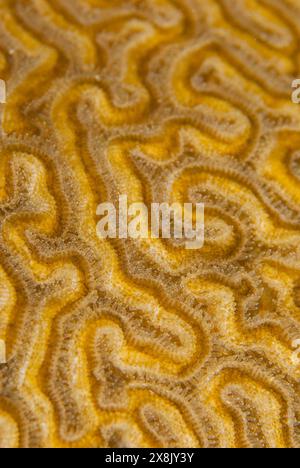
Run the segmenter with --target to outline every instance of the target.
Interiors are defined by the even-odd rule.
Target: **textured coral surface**
[[[300,107],[291,102],[291,80],[300,77],[300,0],[0,0],[0,77],[7,82],[7,103],[1,106],[2,125],[0,147],[0,337],[3,356],[5,344],[7,362],[0,365],[0,447],[300,447],[299,402],[299,360],[295,346],[300,335]],[[205,248],[192,252],[170,240],[100,240],[96,235],[96,205],[109,200],[116,203],[120,194],[127,194],[130,202],[206,202]]]

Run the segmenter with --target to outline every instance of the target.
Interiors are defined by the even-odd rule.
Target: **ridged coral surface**
[[[300,447],[299,365],[300,309],[300,107],[291,102],[291,82],[300,76],[300,0],[1,0],[0,5],[0,78],[7,82],[7,103],[1,105],[2,123],[0,157],[0,339],[8,361],[0,366],[0,447],[278,447]],[[187,250],[171,240],[101,240],[96,236],[97,204],[107,201],[117,203],[120,194],[127,194],[130,202],[204,202],[206,206],[205,246],[199,250]]]

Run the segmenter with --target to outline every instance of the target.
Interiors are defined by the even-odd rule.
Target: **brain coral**
[[[0,0],[0,76],[7,84],[7,103],[1,104],[0,177],[0,447],[180,447],[279,448],[300,447],[299,403],[300,279],[300,107],[291,102],[292,81],[300,77],[300,0]],[[115,203],[124,192],[131,202],[204,202],[206,206],[205,243],[203,249],[190,251],[170,240],[99,239],[96,234],[98,204],[107,201]]]

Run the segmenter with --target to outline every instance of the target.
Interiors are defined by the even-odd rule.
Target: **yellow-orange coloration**
[[[7,104],[1,104],[0,177],[0,341],[6,348],[6,363],[0,365],[0,447],[240,447],[300,447],[299,365],[293,344],[300,336],[300,107],[291,102],[291,82],[300,76],[300,0],[0,0],[0,78],[7,82]],[[190,251],[170,240],[100,240],[96,234],[98,204],[108,201],[116,203],[120,194],[128,194],[128,202],[204,202],[206,206],[205,246],[199,251]]]

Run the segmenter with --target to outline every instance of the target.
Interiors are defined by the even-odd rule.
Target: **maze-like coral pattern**
[[[0,365],[0,447],[279,447],[300,447],[299,360],[293,344],[300,336],[300,107],[291,103],[291,82],[300,76],[300,0],[0,0],[0,77],[7,82],[7,103],[1,106],[2,123],[0,157],[0,338],[6,346],[7,363]],[[96,235],[96,205],[108,201],[116,203],[120,194],[128,194],[129,202],[206,202],[205,248],[192,252],[170,240],[100,240]]]

